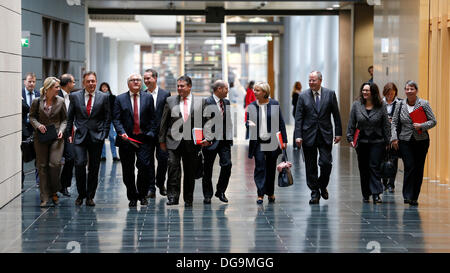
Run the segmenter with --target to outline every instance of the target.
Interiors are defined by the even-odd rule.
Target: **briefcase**
[[[57,139],[57,134],[55,126],[52,124],[47,126],[46,125],[47,130],[44,134],[39,131],[39,130],[37,131],[38,139],[39,143],[48,143],[53,141]]]
[[[396,170],[390,151],[386,151],[386,154],[384,160],[381,162],[380,167],[380,174],[381,178],[386,179],[392,178],[396,176]]]
[[[34,145],[33,135],[22,141],[21,144],[22,156],[22,160],[25,162],[29,162],[33,160],[36,156],[35,152]]]

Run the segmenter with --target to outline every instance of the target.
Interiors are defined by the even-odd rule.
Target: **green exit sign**
[[[21,42],[22,47],[28,48],[30,46],[29,39],[27,38],[23,38],[22,37]]]

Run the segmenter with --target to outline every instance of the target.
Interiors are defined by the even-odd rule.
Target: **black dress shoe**
[[[106,157],[101,157],[101,161],[106,161]]]
[[[326,200],[328,200],[329,196],[327,189],[325,188],[326,189],[322,189],[320,190],[322,198]]]
[[[207,197],[205,197],[203,201],[204,204],[211,204],[211,198]]]
[[[167,195],[167,191],[164,185],[160,187],[159,188],[160,195],[165,196]]]
[[[156,196],[155,191],[151,190],[150,191],[147,197],[148,198],[154,199]]]
[[[170,206],[171,205],[178,205],[179,204],[178,201],[172,200],[174,199],[169,199],[167,203],[166,204]]]
[[[373,203],[375,204],[379,203],[382,203],[382,201],[379,195],[373,195]]]
[[[193,205],[193,203],[191,202],[185,202],[185,207],[192,207]]]
[[[407,199],[404,199],[404,204],[410,204],[411,200]]]
[[[87,199],[86,202],[86,206],[95,206],[96,205],[94,201],[92,200],[94,199]]]
[[[418,201],[416,200],[412,200],[408,203],[412,206],[418,206]]]
[[[228,200],[225,195],[225,194],[220,192],[216,192],[215,195],[217,197],[223,202],[227,203],[228,201]]]
[[[67,188],[64,188],[60,190],[60,193],[65,196],[68,197],[70,197],[71,196],[68,191]]]
[[[272,196],[268,196],[268,199],[269,203],[274,203],[275,201],[275,196],[274,195]]]
[[[393,187],[392,186],[388,186],[388,189],[389,193],[394,193],[395,191]]]
[[[131,200],[129,203],[129,207],[136,207],[137,205],[137,201],[135,200]]]
[[[363,197],[363,203],[369,203],[370,202],[369,197]]]
[[[78,197],[75,201],[75,205],[77,206],[81,206],[83,203],[83,198]]]
[[[312,198],[309,202],[309,204],[319,204],[319,198]]]
[[[142,198],[140,201],[141,206],[147,206],[148,204],[148,200],[146,198]]]

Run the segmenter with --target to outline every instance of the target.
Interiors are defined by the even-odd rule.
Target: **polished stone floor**
[[[71,252],[94,253],[142,252],[175,253],[219,252],[224,253],[283,253],[350,252],[354,253],[387,252],[401,253],[450,252],[450,186],[425,179],[417,208],[402,203],[401,189],[402,183],[397,181],[397,191],[392,194],[387,193],[382,196],[384,202],[378,205],[362,203],[355,152],[344,146],[334,148],[333,155],[334,164],[329,188],[330,200],[321,200],[319,205],[308,205],[310,194],[305,181],[304,164],[300,153],[289,148],[288,155],[294,164],[293,173],[295,184],[287,188],[275,187],[276,202],[270,205],[265,198],[263,205],[256,205],[256,189],[253,180],[254,161],[247,158],[247,145],[237,143],[232,150],[233,169],[227,196],[230,201],[227,205],[214,198],[211,205],[204,205],[200,179],[196,183],[193,208],[185,208],[182,201],[179,206],[166,206],[166,199],[158,194],[156,199],[151,199],[148,207],[129,208],[123,183],[120,163],[113,163],[108,152],[108,160],[102,163],[95,207],[75,207],[76,189],[74,179],[70,198],[62,197],[58,206],[41,209],[39,205],[39,190],[34,184],[34,172],[27,172],[24,192],[0,210],[0,252],[41,253],[67,253]],[[218,177],[218,161],[213,176]],[[397,180],[402,181],[402,172],[398,172]]]

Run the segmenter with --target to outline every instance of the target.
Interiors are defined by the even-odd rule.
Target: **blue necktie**
[[[315,95],[316,96],[315,101],[316,109],[319,110],[320,105],[320,101],[319,94],[316,90]]]

